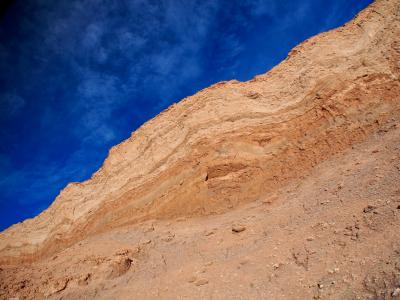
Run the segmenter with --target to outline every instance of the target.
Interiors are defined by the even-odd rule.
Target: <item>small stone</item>
[[[242,232],[246,230],[246,227],[245,227],[241,225],[233,225],[232,228],[232,232],[237,233],[238,233]]]
[[[207,231],[205,232],[205,236],[209,236],[214,234],[215,232],[212,230]]]
[[[91,277],[91,275],[92,274],[88,273],[83,275],[78,279],[78,285],[82,286],[87,285],[88,285],[89,281]]]
[[[108,278],[111,279],[121,276],[124,274],[131,268],[133,260],[131,258],[124,256],[116,256],[112,261],[109,267],[109,271]]]
[[[196,286],[200,286],[208,284],[209,281],[206,279],[200,279],[196,281],[195,284]]]
[[[192,283],[196,281],[197,279],[197,277],[195,276],[191,276],[188,280],[189,283]]]
[[[400,296],[400,288],[396,288],[393,292],[392,295],[393,297],[397,297]]]
[[[332,268],[334,269],[329,269],[328,272],[330,274],[338,273],[339,271],[339,269],[337,268]]]
[[[309,241],[313,241],[314,239],[314,237],[312,236],[309,237],[305,240]]]
[[[369,205],[363,209],[363,211],[364,213],[368,213],[376,209],[376,207],[371,205]]]
[[[276,270],[280,268],[280,267],[284,265],[283,263],[277,263],[273,265],[274,270]]]

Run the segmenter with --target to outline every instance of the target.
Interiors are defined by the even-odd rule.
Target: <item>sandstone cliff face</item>
[[[47,256],[88,237],[119,227],[152,219],[214,214],[267,196],[289,181],[305,175],[316,165],[385,127],[386,123],[398,120],[400,113],[400,2],[396,0],[378,0],[345,26],[309,39],[292,50],[286,60],[266,74],[258,76],[247,82],[230,81],[216,84],[172,106],[134,132],[129,139],[112,148],[102,167],[86,182],[69,184],[60,194],[49,208],[35,218],[13,226],[0,234],[0,262],[4,264],[35,260]]]

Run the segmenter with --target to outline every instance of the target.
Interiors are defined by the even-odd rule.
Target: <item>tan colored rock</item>
[[[210,282],[206,279],[202,278],[203,279],[199,279],[195,281],[195,285],[198,286],[200,286],[208,284]]]
[[[109,267],[109,271],[108,278],[115,278],[120,276],[124,274],[131,268],[132,262],[133,262],[131,258],[124,256],[119,256],[115,258],[114,258]]]
[[[246,230],[246,227],[242,225],[238,224],[234,224],[233,226],[232,224],[232,232],[237,233],[238,233],[242,232]]]
[[[218,83],[172,106],[134,132],[129,139],[112,148],[102,167],[86,182],[69,184],[49,208],[35,218],[13,226],[0,234],[0,298],[40,299],[44,297],[70,299],[131,299],[168,299],[185,298],[304,299],[323,297],[327,299],[347,299],[390,296],[397,287],[400,220],[398,210],[400,175],[395,157],[399,157],[400,117],[400,0],[378,0],[344,26],[309,39],[292,50],[286,60],[267,73],[246,82],[231,81]],[[242,219],[250,230],[245,234],[233,235],[228,227]],[[201,268],[208,279],[187,278]],[[194,288],[188,281],[200,285],[212,282],[212,288]],[[339,266],[341,279],[336,272],[326,272],[328,266]],[[379,208],[378,214],[362,210],[369,205]],[[215,228],[215,235],[210,236],[205,228]],[[335,225],[332,229],[320,226],[323,222]],[[241,264],[244,257],[251,259],[251,263]],[[378,165],[380,178],[375,177]],[[134,260],[135,268],[129,271]],[[211,260],[213,264],[202,267]]]
[[[168,218],[180,216],[201,215],[213,212],[222,212],[232,205],[252,201],[284,184],[286,180],[295,178],[306,173],[315,165],[355,143],[360,142],[390,119],[399,115],[399,53],[398,0],[382,0],[376,2],[343,27],[308,39],[290,52],[288,58],[269,72],[246,82],[231,81],[218,83],[172,106],[142,126],[127,140],[112,148],[102,167],[86,182],[69,184],[60,194],[51,206],[37,217],[11,227],[1,234],[0,249],[2,260],[12,262],[15,257],[31,260],[57,251],[81,239],[107,229],[156,217]]]

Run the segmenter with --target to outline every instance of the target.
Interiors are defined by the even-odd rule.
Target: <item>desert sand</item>
[[[176,103],[134,132],[129,139],[112,148],[102,167],[86,182],[69,184],[46,210],[37,217],[12,226],[0,234],[0,298],[41,299],[368,299],[400,299],[400,0],[377,0],[354,19],[340,28],[310,38],[292,50],[284,61],[267,73],[246,82],[231,81],[218,83]]]

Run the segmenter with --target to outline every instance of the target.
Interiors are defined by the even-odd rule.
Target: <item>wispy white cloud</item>
[[[145,1],[131,1],[111,4],[107,1],[99,0],[84,0],[82,1],[72,1],[68,6],[68,13],[61,12],[65,6],[45,7],[41,15],[48,20],[43,23],[47,25],[39,32],[43,37],[47,51],[43,56],[49,53],[68,61],[68,66],[74,66],[79,83],[75,95],[76,100],[72,105],[72,110],[81,115],[75,123],[77,133],[90,140],[92,134],[98,136],[102,127],[105,131],[103,135],[105,139],[110,139],[112,130],[107,124],[112,113],[132,99],[139,88],[138,84],[151,82],[156,86],[160,96],[166,93],[176,92],[185,81],[199,75],[202,70],[200,52],[207,40],[210,27],[214,22],[221,1],[184,1],[164,0],[155,2]],[[120,61],[122,65],[114,73],[112,68],[102,68],[101,65],[117,65]],[[149,103],[155,111],[164,106],[166,102]],[[119,74],[120,69],[125,69],[123,74]],[[88,14],[88,8],[93,9]]]

